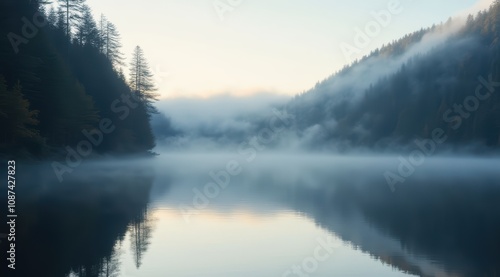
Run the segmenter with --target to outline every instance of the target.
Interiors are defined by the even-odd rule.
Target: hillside
[[[121,69],[124,64],[121,53],[119,35],[113,24],[102,17],[98,25],[92,16],[90,8],[82,1],[70,1],[69,9],[63,9],[64,1],[59,5],[59,9],[50,8],[45,1],[13,0],[0,0],[0,33],[5,34],[0,39],[0,136],[0,153],[22,157],[64,156],[70,147],[83,156],[108,153],[115,154],[137,154],[148,153],[155,144],[149,121],[153,111],[151,103],[154,96],[143,89],[137,89],[126,81]]]
[[[443,24],[415,32],[372,53],[368,56],[319,83],[312,89],[295,97],[285,108],[295,117],[295,130],[301,142],[309,147],[343,149],[354,147],[365,147],[383,149],[397,145],[408,145],[416,139],[433,138],[433,133],[440,136],[444,143],[452,145],[461,146],[472,143],[494,147],[500,146],[500,95],[495,93],[500,77],[499,51],[500,33],[500,2],[495,2],[489,10],[467,18],[466,22],[451,20]]]

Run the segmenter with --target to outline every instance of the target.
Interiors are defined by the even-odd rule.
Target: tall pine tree
[[[120,35],[116,27],[112,22],[108,21],[104,15],[101,15],[100,26],[99,30],[100,34],[100,42],[98,46],[99,50],[107,57],[112,64],[115,69],[119,66],[123,64],[123,55],[120,49],[121,49]]]
[[[60,4],[60,6],[65,15],[66,34],[68,38],[71,38],[72,32],[72,26],[75,25],[81,20],[83,7],[85,0],[58,0]]]
[[[38,123],[37,117],[38,111],[31,110],[29,101],[24,96],[21,91],[21,87],[19,82],[13,89],[8,90],[4,77],[0,75],[0,124],[2,131],[0,137],[0,143],[13,145],[17,143],[25,142],[28,139],[39,139],[39,134],[35,127]]]
[[[94,19],[90,7],[85,4],[82,7],[82,15],[81,20],[77,28],[77,34],[76,36],[80,45],[87,46],[98,47],[99,43],[99,33]]]
[[[153,105],[154,102],[158,100],[158,94],[154,92],[157,90],[152,80],[153,76],[150,69],[144,54],[143,50],[138,46],[134,50],[132,60],[130,66],[130,84],[131,88],[147,107],[149,113],[157,113],[156,109]]]

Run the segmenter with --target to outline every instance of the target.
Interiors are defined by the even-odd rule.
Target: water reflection
[[[210,179],[209,172],[221,167],[229,157],[214,156],[196,157],[171,157],[142,164],[143,169],[137,169],[137,162],[108,165],[102,164],[82,168],[62,184],[52,179],[42,166],[26,170],[18,190],[20,215],[17,276],[168,276],[281,276],[292,266],[301,262],[314,249],[317,238],[332,236],[344,242],[329,259],[308,276],[409,276],[498,276],[500,271],[500,173],[496,172],[500,164],[497,160],[435,158],[430,160],[393,193],[383,178],[383,171],[398,165],[396,158],[337,158],[312,156],[262,157],[259,162],[250,165],[202,209],[183,210],[179,207],[193,206],[193,188],[201,189]],[[185,220],[185,212],[190,212],[190,223]]]
[[[153,227],[154,220],[148,215],[148,210],[146,206],[138,215],[134,217],[129,227],[131,250],[134,257],[134,261],[136,268],[140,268],[141,266],[143,256],[148,249],[150,243]]]
[[[23,174],[18,177],[17,187],[18,203],[17,248],[16,271],[1,276],[83,276],[87,277],[114,276],[121,276],[121,249],[126,233],[130,229],[137,233],[136,252],[141,254],[147,249],[148,235],[150,228],[147,217],[147,206],[153,179],[152,175],[136,168],[105,168],[88,170],[84,169],[66,179],[63,183],[59,183],[44,165],[30,168],[23,168]],[[136,262],[140,264],[140,254]]]
[[[281,161],[275,157],[266,157],[257,164],[245,168],[245,172],[215,199],[211,201],[207,209],[225,215],[243,208],[259,215],[292,210],[312,220],[319,226],[383,263],[392,266],[402,272],[420,276],[500,276],[500,182],[499,161],[493,159],[437,158],[430,160],[393,193],[383,178],[385,170],[397,167],[397,158],[349,158],[309,160],[305,157],[293,158],[287,157]],[[180,178],[173,182],[169,196],[157,197],[157,201],[173,208],[178,207],[172,203],[192,203],[192,182],[200,191],[207,180],[207,167],[199,175]],[[206,212],[194,209],[193,214]],[[170,171],[169,176],[177,175]]]
[[[376,185],[376,179],[371,183],[362,184],[344,183],[339,182],[335,189],[313,188],[298,186],[294,193],[295,197],[289,200],[290,205],[306,214],[319,225],[333,232],[346,241],[350,242],[376,258],[403,271],[420,276],[498,276],[500,269],[500,191],[498,185],[498,174],[494,174],[464,178],[457,178],[453,176],[423,180],[413,179],[409,181],[394,194],[386,192],[382,184]],[[329,178],[324,175],[322,181],[326,183],[336,180],[334,175]]]

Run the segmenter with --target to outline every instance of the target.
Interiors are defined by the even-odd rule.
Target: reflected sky
[[[48,166],[25,167],[18,193],[23,217],[19,227],[20,253],[19,260],[25,277],[36,271],[44,276],[97,276],[249,276],[293,276],[294,266],[312,265],[314,269],[306,273],[310,276],[494,276],[500,261],[500,214],[499,160],[486,158],[435,157],[428,160],[392,192],[383,176],[384,171],[398,169],[398,157],[382,156],[333,156],[268,153],[261,155],[251,164],[240,159],[241,173],[235,175],[219,193],[201,196],[194,191],[205,193],[205,185],[214,182],[210,172],[220,173],[230,160],[239,160],[234,154],[171,153],[154,159],[88,162],[78,168],[61,183],[57,183]],[[319,240],[330,240],[335,247],[325,260],[311,261],[317,248],[326,245]]]
[[[122,271],[128,276],[241,276],[245,277],[258,276],[281,276],[294,265],[300,265],[305,258],[313,256],[315,248],[319,245],[317,239],[331,237],[330,233],[319,227],[310,220],[300,214],[285,211],[274,214],[254,214],[250,211],[237,211],[231,214],[223,214],[207,211],[199,215],[191,224],[186,224],[180,215],[180,211],[159,208],[154,211],[152,216],[158,220],[152,240],[152,246],[144,257],[142,268],[137,269],[127,262]],[[383,274],[383,276],[410,276],[389,268],[372,259],[369,255],[356,251],[351,244],[339,242],[339,238],[334,238],[338,245],[326,261],[320,263],[317,270],[309,276],[365,276],[371,274]],[[123,256],[124,261],[134,260],[131,254],[127,253]]]
[[[463,226],[456,226],[456,218],[418,218],[420,213],[427,217],[431,215],[426,211],[434,209],[436,215],[467,211],[472,214],[483,212],[480,202],[487,190],[498,196],[498,161],[491,159],[442,157],[429,160],[401,187],[393,193],[383,179],[383,171],[398,167],[397,157],[328,157],[320,155],[263,155],[258,163],[246,164],[243,173],[235,177],[221,193],[209,201],[207,207],[198,210],[193,203],[194,189],[201,191],[210,180],[210,172],[218,172],[233,155],[196,155],[163,158],[156,168],[164,170],[157,177],[152,194],[151,208],[158,222],[152,244],[153,254],[145,257],[144,268],[139,269],[127,268],[130,272],[154,274],[158,272],[180,276],[281,276],[293,265],[298,265],[313,252],[317,238],[330,236],[341,242],[333,255],[309,276],[406,276],[410,275],[441,276],[470,276],[469,272],[461,271],[478,265],[452,264],[473,254],[465,245],[452,248],[445,242],[448,231],[456,227],[467,229],[467,225],[480,223],[495,230],[499,227],[497,212],[491,210],[481,215],[493,221],[488,223],[482,219],[478,222],[457,216]],[[438,233],[436,237],[398,233],[393,224],[401,223],[415,232],[428,232],[425,226],[407,226],[412,223],[411,216],[416,225],[439,221],[444,226],[442,230],[427,226]],[[432,244],[435,238],[444,240],[436,244],[451,248],[443,253],[414,244]],[[456,197],[461,200],[462,209],[454,208]],[[158,188],[167,185],[168,189],[159,194]],[[176,260],[172,266],[165,266],[165,261]],[[459,239],[464,235],[457,231]],[[443,261],[443,255],[451,259]],[[458,196],[451,195],[453,190]],[[397,214],[401,211],[409,214]],[[442,199],[441,205],[435,206]]]

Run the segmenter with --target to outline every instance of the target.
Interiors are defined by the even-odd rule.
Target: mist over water
[[[227,223],[240,222],[241,218],[252,217],[254,222],[284,221],[288,217],[291,225],[282,230],[280,224],[272,225],[265,232],[273,233],[273,227],[283,231],[269,239],[273,250],[268,254],[265,246],[260,246],[261,239],[251,239],[251,232],[248,239],[256,244],[255,249],[250,247],[246,255],[232,253],[238,257],[267,257],[274,260],[273,266],[238,266],[242,276],[250,276],[258,271],[263,276],[280,276],[278,272],[271,274],[278,264],[300,264],[301,260],[309,255],[295,253],[297,261],[289,258],[287,245],[274,245],[274,240],[293,240],[294,229],[310,228],[312,222],[317,230],[295,237],[299,242],[309,237],[333,236],[341,242],[337,249],[339,255],[334,255],[311,276],[325,276],[334,272],[342,272],[337,263],[342,260],[348,272],[355,272],[356,261],[370,268],[370,259],[360,257],[348,262],[343,259],[351,249],[356,249],[392,266],[399,270],[377,269],[386,277],[399,271],[428,276],[478,276],[496,271],[499,257],[497,232],[500,227],[498,200],[500,193],[498,168],[500,163],[494,159],[443,157],[431,158],[393,192],[382,175],[388,170],[397,170],[400,161],[394,156],[333,156],[311,154],[263,153],[248,163],[231,153],[164,155],[153,164],[157,172],[151,200],[152,206],[173,213],[176,220],[196,226],[208,223],[206,219],[214,216]],[[242,171],[224,181],[222,177],[229,161],[238,161]],[[210,184],[221,184],[219,194]],[[220,236],[217,241],[224,245],[228,242]],[[235,243],[241,244],[246,240],[239,236]],[[183,267],[179,272],[197,272]],[[360,277],[371,272],[359,270]],[[221,254],[229,260],[234,255]],[[462,241],[475,241],[471,245]]]
[[[227,151],[241,150],[248,147],[287,151],[306,151],[340,153],[404,153],[413,151],[417,146],[415,140],[429,139],[433,131],[442,130],[447,143],[440,143],[435,151],[439,153],[482,153],[494,151],[500,140],[496,113],[494,92],[499,83],[493,80],[496,73],[489,64],[496,55],[490,44],[491,37],[477,32],[487,21],[484,12],[474,16],[453,18],[444,23],[416,31],[375,51],[316,84],[313,88],[289,98],[269,93],[261,93],[251,96],[235,97],[228,94],[204,99],[171,99],[160,102],[158,108],[162,114],[152,119],[157,139],[157,148],[159,152],[170,150]],[[482,90],[490,90],[484,98],[477,92]]]
[[[60,261],[44,269],[44,276],[249,276],[391,276],[495,276],[500,269],[500,172],[500,163],[493,150],[471,143],[456,145],[441,144],[415,135],[410,144],[400,145],[388,143],[382,148],[363,146],[356,147],[349,141],[337,140],[331,135],[345,124],[328,112],[343,106],[354,109],[363,96],[348,92],[362,91],[372,83],[391,74],[414,55],[422,55],[441,46],[454,31],[440,33],[431,32],[422,41],[389,62],[380,57],[372,57],[348,72],[322,82],[299,100],[272,94],[238,97],[227,95],[201,100],[191,99],[167,100],[156,105],[161,113],[151,118],[157,140],[154,158],[133,158],[86,160],[71,172],[65,173],[63,183],[58,182],[49,164],[26,169],[21,206],[27,216],[21,223],[26,232],[20,235],[25,242],[19,248],[33,250],[21,256],[22,260],[31,260],[55,245],[49,253]],[[361,141],[371,136],[370,132],[359,123],[348,127]],[[455,40],[453,49],[473,49],[477,46],[474,40]],[[41,240],[56,230],[62,239],[49,238],[47,242],[33,249],[29,243]],[[50,226],[46,218],[60,218],[60,226]],[[469,155],[468,149],[483,149],[482,156]],[[84,244],[90,240],[101,246],[96,249]],[[41,259],[34,268],[42,268],[46,260]],[[304,118],[321,120],[311,125]],[[63,257],[61,253],[77,253],[70,257]],[[31,268],[25,268],[26,274],[35,274]],[[365,82],[358,82],[359,76],[365,76]]]
[[[498,277],[500,271],[500,0],[433,1],[379,2],[318,1],[314,3],[219,0],[203,1],[120,2],[119,9],[108,1],[61,0],[57,1],[0,0],[0,140],[0,159],[7,163],[0,172],[1,213],[7,221],[0,225],[0,258],[9,265],[0,267],[0,276],[85,277],[322,277],[331,276],[436,277]],[[475,6],[442,23],[431,25],[474,2]],[[121,31],[125,47],[135,41],[131,57],[121,48]],[[350,57],[375,49],[355,62]],[[95,16],[109,8],[113,14]]]
[[[497,159],[464,157],[430,157],[392,191],[383,175],[388,170],[397,172],[400,161],[397,156],[367,155],[331,155],[283,152],[258,152],[253,160],[236,152],[165,152],[153,159],[86,161],[60,184],[47,165],[27,168],[22,180],[24,229],[30,231],[21,235],[25,243],[43,238],[47,242],[22,255],[28,260],[51,244],[59,262],[43,268],[43,272],[73,272],[71,276],[83,276],[77,272],[108,267],[121,276],[281,276],[295,265],[312,276],[328,276],[335,274],[394,276],[490,276],[499,269],[500,194],[500,163]],[[310,273],[307,261],[324,241],[329,241],[332,253],[325,250],[325,260],[319,261]],[[65,218],[59,223],[64,239],[45,236],[56,228],[46,219],[52,217]],[[58,253],[68,253],[67,247],[84,247],[67,262]],[[76,229],[72,225],[75,220],[84,221],[87,227]],[[100,248],[81,246],[91,241]]]

